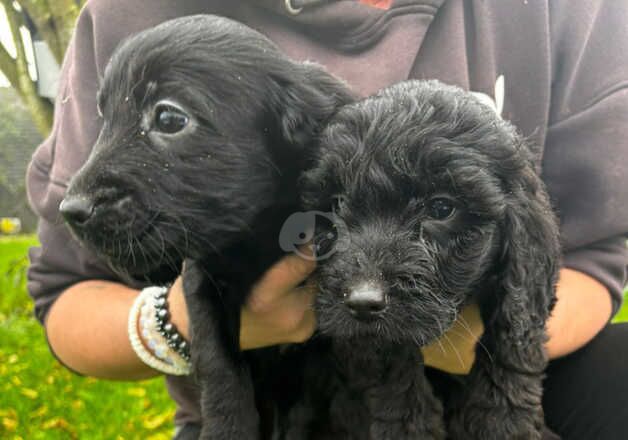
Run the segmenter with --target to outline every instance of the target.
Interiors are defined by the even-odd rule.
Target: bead
[[[163,308],[166,304],[166,298],[164,297],[158,297],[155,301],[155,306],[159,308]]]
[[[169,322],[163,326],[163,330],[167,333],[171,333],[174,331],[176,331],[173,324]]]
[[[169,339],[176,343],[181,339],[181,336],[177,333],[171,334]]]
[[[169,315],[167,310],[165,309],[161,309],[157,311],[157,317],[163,320],[167,318]]]
[[[137,355],[144,363],[157,370],[172,375],[186,375],[190,373],[190,367],[189,362],[185,357],[172,352],[165,343],[165,338],[161,339],[157,334],[158,327],[155,324],[155,313],[152,300],[155,296],[155,292],[163,288],[148,287],[143,290],[135,300],[130,310],[127,322],[127,331],[132,348]],[[146,318],[144,322],[145,326],[138,325],[141,317],[141,313],[142,306],[149,304],[148,309],[153,311]],[[147,336],[144,343],[141,339],[140,335]],[[149,349],[154,351],[150,353]],[[159,358],[163,355],[163,359]]]

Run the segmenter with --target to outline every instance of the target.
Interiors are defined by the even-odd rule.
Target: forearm
[[[95,280],[91,280],[78,283],[69,288],[60,296],[52,307],[46,321],[47,336],[52,349],[62,362],[69,367],[82,374],[104,378],[126,380],[148,378],[158,374],[139,359],[131,347],[127,331],[128,315],[134,299],[140,292],[118,283]]]
[[[549,338],[545,348],[551,360],[568,354],[586,345],[608,322],[612,309],[611,299],[608,289],[602,284],[584,273],[566,268],[560,270],[560,278],[556,289],[557,301],[551,316],[547,324],[547,331]]]

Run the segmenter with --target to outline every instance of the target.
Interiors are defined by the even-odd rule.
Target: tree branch
[[[19,4],[25,9],[35,25],[40,35],[46,42],[57,62],[61,64],[65,48],[60,39],[51,9],[47,1],[39,0],[19,0]]]
[[[74,30],[75,22],[79,13],[79,8],[77,5],[75,0],[54,0],[54,6],[49,6],[57,31],[58,42],[63,54],[69,44]]]
[[[17,79],[15,88],[22,97],[26,105],[30,112],[37,129],[46,137],[52,124],[53,110],[51,103],[38,95],[35,83],[31,79],[29,74],[24,45],[19,29],[23,22],[21,15],[13,8],[11,0],[0,0],[4,7],[8,21],[10,30],[16,47],[16,55],[15,64]]]
[[[15,64],[16,60],[12,58],[4,46],[0,44],[0,69],[12,86],[16,87],[18,80],[17,69]]]

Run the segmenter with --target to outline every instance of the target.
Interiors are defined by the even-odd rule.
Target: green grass
[[[103,381],[74,375],[59,364],[50,354],[40,325],[32,316],[32,304],[26,293],[27,248],[37,244],[34,236],[0,237],[0,439],[121,439],[157,440],[171,438],[174,405],[165,391],[162,379],[131,383]],[[624,305],[614,321],[628,321],[628,305]]]
[[[27,254],[28,247],[38,244],[34,236],[0,236],[0,314],[13,313],[11,314],[20,313],[18,314],[30,313],[32,306],[25,293],[26,273],[26,267],[28,263]]]
[[[624,292],[624,302],[622,306],[614,317],[612,322],[615,323],[624,322],[628,322],[628,287]]]
[[[174,405],[167,395],[162,379],[138,382],[120,382],[104,381],[77,376],[60,365],[50,354],[40,325],[32,316],[32,306],[25,289],[27,259],[26,254],[28,247],[37,244],[33,236],[0,237],[0,439],[147,439],[151,440],[168,439],[172,436]]]

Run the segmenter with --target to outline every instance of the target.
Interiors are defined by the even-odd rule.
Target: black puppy
[[[260,428],[249,367],[253,366],[257,382],[264,382],[264,371],[270,370],[277,353],[272,349],[243,354],[239,350],[239,313],[252,284],[282,253],[278,243],[279,231],[286,216],[298,210],[297,177],[304,165],[309,143],[321,124],[341,105],[352,99],[344,85],[314,64],[292,62],[261,34],[228,19],[211,16],[196,16],[172,20],[130,38],[116,50],[106,70],[99,96],[99,107],[103,117],[103,128],[88,160],[73,179],[60,209],[77,237],[120,271],[158,283],[174,279],[185,258],[184,289],[190,314],[193,365],[202,389],[203,439],[258,439]]]
[[[375,96],[341,108],[321,134],[316,163],[301,179],[306,210],[333,211],[342,227],[338,233],[325,228],[318,229],[315,241],[320,253],[329,257],[318,262],[319,293],[316,304],[320,332],[333,341],[304,364],[303,400],[291,410],[292,438],[307,438],[313,434],[320,438],[391,439],[444,438],[442,410],[424,376],[419,348],[436,339],[449,328],[465,305],[475,301],[479,305],[485,329],[474,365],[462,392],[446,403],[447,438],[462,440],[540,439],[543,424],[541,379],[547,360],[544,350],[545,324],[553,305],[559,255],[557,226],[544,187],[536,171],[535,157],[514,128],[469,93],[437,82],[408,81],[386,89]]]

